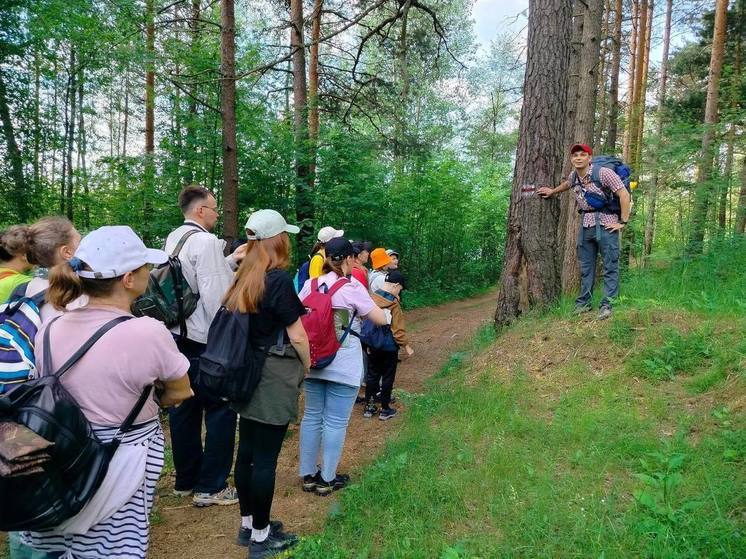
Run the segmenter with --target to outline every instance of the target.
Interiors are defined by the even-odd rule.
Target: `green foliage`
[[[683,335],[673,328],[665,328],[662,334],[662,341],[655,340],[653,344],[629,362],[629,369],[631,373],[653,380],[672,380],[676,374],[684,372],[691,372],[698,368],[707,360],[712,357],[713,349],[711,341],[713,333],[711,329],[702,329],[687,335]]]

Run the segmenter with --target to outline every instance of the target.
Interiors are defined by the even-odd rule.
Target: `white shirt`
[[[198,343],[206,343],[209,327],[221,305],[224,297],[233,280],[233,270],[237,266],[232,256],[225,257],[223,253],[226,241],[219,239],[195,222],[187,220],[184,224],[168,235],[164,249],[169,255],[173,253],[179,240],[191,229],[196,228],[201,230],[188,238],[179,255],[182,266],[182,272],[191,289],[200,295],[196,309],[186,320],[187,338]],[[181,332],[178,325],[170,330],[177,335]]]

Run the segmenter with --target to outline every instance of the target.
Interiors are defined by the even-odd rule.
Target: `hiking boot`
[[[604,320],[610,318],[612,315],[612,310],[610,306],[605,305],[600,308],[600,310],[598,316],[599,321],[600,320]]]
[[[359,395],[356,397],[355,404],[359,404],[367,402],[366,401],[364,396],[359,396]]]
[[[365,408],[363,413],[363,417],[366,418],[372,418],[378,411],[376,404],[370,403]]]
[[[314,492],[317,486],[321,481],[320,471],[318,471],[312,475],[304,475],[303,480],[302,488],[304,492]]]
[[[212,494],[206,493],[195,493],[193,499],[193,504],[198,507],[205,507],[215,505],[222,505],[220,506],[233,505],[239,502],[235,488],[229,486],[221,491]]]
[[[589,305],[576,305],[574,309],[572,314],[575,315],[581,315],[588,312],[592,311],[592,307]]]
[[[395,408],[385,408],[380,411],[379,416],[379,420],[384,421],[388,420],[394,417],[395,417],[398,412]]]
[[[348,485],[350,481],[350,476],[346,474],[339,474],[330,482],[326,482],[319,475],[319,481],[316,486],[316,494],[320,496],[326,496],[335,491],[342,489]]]
[[[270,534],[264,541],[260,542],[251,541],[249,545],[249,555],[250,559],[263,559],[277,556],[283,551],[291,547],[297,543],[299,539],[295,535],[282,532],[274,533],[270,530]]]
[[[252,528],[248,528],[241,526],[239,529],[236,544],[243,547],[247,547],[250,545],[251,541]],[[270,520],[270,534],[274,534],[282,532],[283,525],[282,521]]]
[[[172,491],[172,495],[178,497],[185,497],[193,494],[194,490],[193,489],[189,489],[183,490],[173,489]]]

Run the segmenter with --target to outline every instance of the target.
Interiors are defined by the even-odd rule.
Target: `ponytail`
[[[325,274],[330,272],[334,272],[340,277],[344,277],[345,275],[342,269],[342,264],[345,259],[338,260],[334,260],[329,257],[327,257],[324,262],[322,272]]]
[[[45,300],[50,303],[58,310],[64,310],[68,304],[83,295],[94,297],[103,297],[111,294],[117,283],[121,280],[121,276],[109,279],[95,279],[81,278],[73,269],[70,263],[66,262],[51,267],[49,274],[49,286]]]

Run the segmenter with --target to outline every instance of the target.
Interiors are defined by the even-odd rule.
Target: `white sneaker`
[[[193,504],[198,507],[205,507],[213,505],[219,505],[224,506],[238,504],[238,498],[235,488],[228,486],[223,490],[214,494],[204,493],[195,493],[193,499]]]

